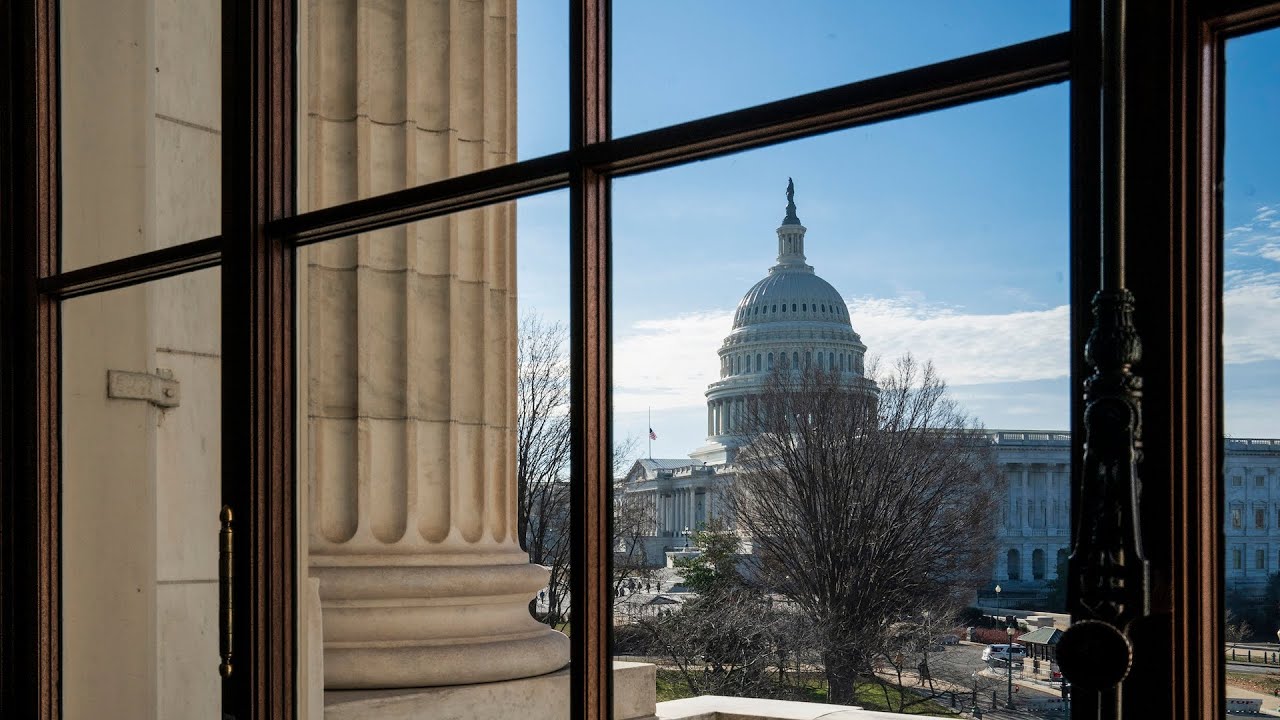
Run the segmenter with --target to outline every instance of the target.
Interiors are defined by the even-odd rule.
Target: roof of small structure
[[[676,469],[690,466],[696,463],[687,457],[671,459],[663,458],[652,459],[648,458],[641,459],[636,461],[647,470],[662,469]]]
[[[1049,645],[1057,645],[1064,632],[1053,627],[1042,627],[1028,633],[1017,638],[1017,642],[1024,644]]]

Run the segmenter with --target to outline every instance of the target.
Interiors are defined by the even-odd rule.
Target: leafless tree
[[[652,651],[662,658],[694,695],[723,695],[757,697],[785,697],[795,691],[786,681],[793,672],[806,629],[795,623],[795,613],[779,606],[758,587],[747,582],[736,570],[740,537],[713,520],[707,529],[693,533],[693,544],[702,554],[677,563],[684,573],[684,582],[693,592],[678,610],[644,620],[639,627],[648,638]]]
[[[570,443],[569,408],[571,375],[567,352],[568,331],[561,323],[549,323],[534,312],[521,317],[518,333],[516,470],[517,474],[519,534],[524,548],[529,554],[531,562],[549,567],[550,575],[546,596],[533,610],[545,622],[555,627],[566,623],[569,614],[568,591],[570,575],[570,488],[569,479]],[[646,576],[648,563],[640,537],[649,533],[653,512],[649,505],[618,491],[614,519],[615,553],[614,596],[625,583]],[[614,475],[627,466],[639,443],[629,437],[614,445]],[[544,608],[540,613],[535,608],[539,604]]]
[[[531,313],[521,317],[518,332],[517,363],[517,424],[516,459],[519,535],[531,562],[549,567],[551,574],[542,619],[554,628],[567,620],[569,488],[567,474],[570,456],[569,408],[570,370],[567,355],[567,330],[561,323],[547,323],[541,316]]]
[[[847,375],[811,368],[776,367],[761,394],[748,403],[748,421],[754,425],[753,440],[738,456],[739,474],[727,493],[739,530],[753,539],[760,577],[776,591],[790,599],[815,626],[832,702],[851,703],[857,677],[871,675],[873,658],[884,650],[896,624],[920,617],[925,611],[944,612],[960,594],[987,576],[992,549],[998,475],[985,436],[947,395],[946,386],[930,363],[919,365],[908,355],[883,374],[871,369],[874,388],[852,382]]]
[[[625,478],[615,477],[628,466],[627,459],[634,455],[637,444],[632,437],[614,446],[614,506],[613,529],[614,544],[613,565],[613,587],[616,604],[639,585],[654,578],[653,560],[646,555],[643,537],[655,535],[656,512],[651,499],[646,500],[640,495],[626,492]]]

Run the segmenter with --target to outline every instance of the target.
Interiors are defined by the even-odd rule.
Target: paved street
[[[1023,707],[1011,711],[1004,708],[1008,695],[1008,681],[1005,675],[981,674],[989,667],[980,658],[985,646],[977,644],[961,644],[947,647],[943,650],[928,653],[928,663],[936,692],[953,689],[964,690],[958,695],[957,708],[964,709],[971,707],[975,689],[982,717],[997,720],[1024,720],[1032,718],[1051,718],[1062,717],[1059,711],[1034,713],[1025,708],[1026,698],[1039,693],[1047,697],[1056,697],[1057,693],[1048,688],[1043,689],[1049,692],[1037,693],[1036,689],[1020,686],[1018,682],[1020,678],[1015,665],[1014,672],[1014,703]],[[950,705],[949,696],[945,695],[938,700],[945,705]],[[1000,708],[992,711],[993,692]],[[915,673],[911,672],[911,681],[903,681],[909,684],[914,681]],[[916,657],[911,662],[919,662]]]

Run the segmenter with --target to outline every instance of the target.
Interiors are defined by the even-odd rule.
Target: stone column
[[[1026,508],[1026,500],[1031,497],[1030,478],[1030,465],[1024,464],[1022,467],[1021,477],[1022,497],[1020,501],[1023,510],[1022,525],[1023,528],[1029,528],[1031,524],[1031,514]]]
[[[309,568],[319,581],[323,616],[325,686],[329,690],[471,684],[527,677],[555,671],[568,662],[568,638],[530,618],[526,604],[547,581],[547,569],[529,563],[517,537],[514,453],[516,332],[514,211],[506,204],[325,243],[307,252],[304,309],[308,337],[306,403],[310,503]],[[310,61],[307,66],[308,207],[318,207],[514,161],[514,2],[312,0],[308,6]]]
[[[677,503],[678,512],[677,523],[677,529],[682,532],[688,526],[687,509],[685,497],[685,490],[681,489],[677,496],[679,499]]]

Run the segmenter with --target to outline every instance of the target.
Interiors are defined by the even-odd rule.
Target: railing
[[[1229,643],[1226,647],[1226,659],[1231,662],[1280,666],[1280,646],[1269,644],[1243,646]]]
[[[1280,452],[1280,439],[1252,438],[1228,438],[1224,440],[1226,449],[1235,450],[1253,451],[1264,452]]]
[[[1055,445],[1068,445],[1072,439],[1070,433],[1054,432],[1012,432],[998,431],[991,434],[992,441],[996,444],[1006,444],[1010,445],[1021,444],[1034,444],[1049,443]]]

